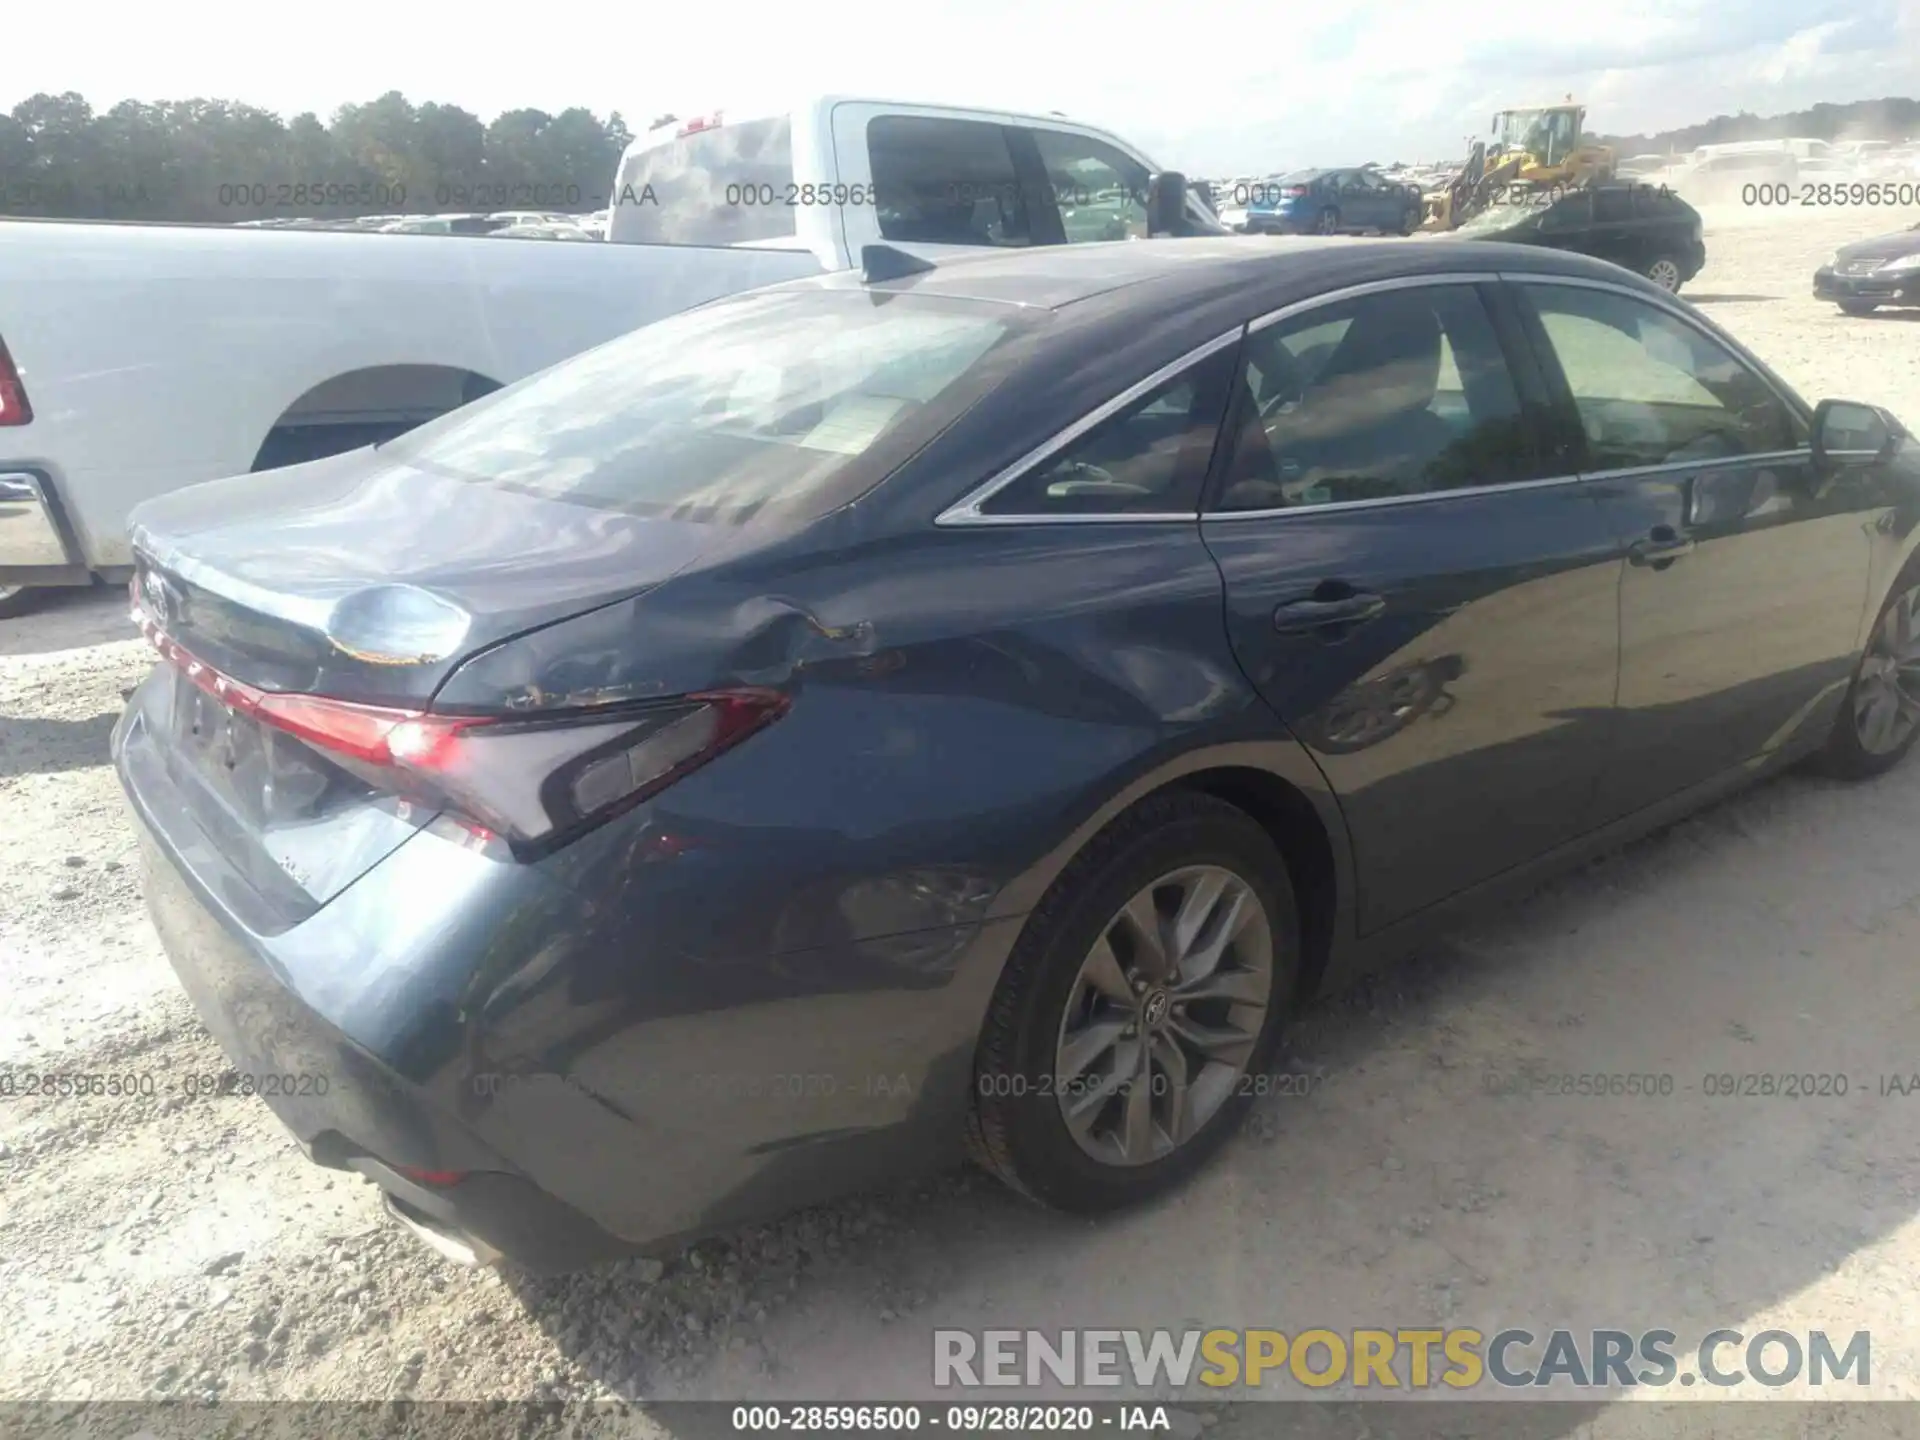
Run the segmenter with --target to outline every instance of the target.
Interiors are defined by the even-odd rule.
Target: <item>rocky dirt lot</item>
[[[263,1105],[250,1099],[0,1100],[0,1399],[931,1396],[932,1327],[1475,1325],[1665,1327],[1694,1338],[1713,1328],[1872,1331],[1871,1397],[1920,1398],[1920,1332],[1911,1319],[1920,1249],[1920,1096],[1882,1095],[1882,1076],[1919,1073],[1920,762],[1859,789],[1792,775],[1598,864],[1307,1016],[1287,1059],[1306,1093],[1265,1101],[1248,1132],[1198,1183],[1157,1207],[1094,1225],[1036,1211],[976,1174],[802,1214],[672,1255],[558,1282],[449,1266],[384,1219],[369,1185],[309,1166]],[[178,990],[140,907],[130,830],[105,755],[111,719],[148,661],[115,595],[68,596],[0,633],[0,1071],[218,1073],[224,1062]],[[1710,264],[1688,293],[1808,393],[1877,400],[1920,422],[1920,313],[1851,319],[1807,297],[1811,269],[1837,244],[1920,216],[1746,212],[1712,216]],[[1521,1068],[1674,1075],[1674,1094],[1644,1099],[1488,1095],[1482,1077]],[[1707,1098],[1707,1072],[1844,1074],[1845,1098]],[[1624,1406],[1569,1406],[1564,1433],[1662,1433]]]

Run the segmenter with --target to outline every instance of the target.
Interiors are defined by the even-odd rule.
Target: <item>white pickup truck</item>
[[[35,587],[117,580],[129,563],[125,518],[140,500],[195,482],[309,459],[376,442],[635,327],[728,294],[822,270],[854,267],[866,245],[895,245],[918,253],[1134,238],[1149,233],[1149,192],[1160,210],[1156,233],[1224,233],[1206,206],[1119,137],[1060,117],[831,97],[796,106],[677,121],[634,142],[620,160],[605,243],[581,245],[481,237],[63,221],[0,221],[0,616],[26,606]]]

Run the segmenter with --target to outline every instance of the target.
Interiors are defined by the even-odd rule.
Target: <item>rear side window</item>
[[[1010,336],[1045,320],[1011,307],[920,296],[894,296],[882,305],[859,293],[772,291],[700,307],[630,333],[430,422],[381,448],[397,461],[471,482],[578,504],[693,521],[741,523],[771,505],[814,507],[831,491],[836,504],[882,479],[994,383],[988,356]]]
[[[1082,515],[1194,515],[1222,413],[1232,362],[1230,350],[1198,362],[1094,427],[986,501],[981,508],[984,514],[1061,518]]]
[[[1263,510],[1394,497],[1535,478],[1541,473],[1501,346],[1480,296],[1471,285],[1444,285],[1380,293],[1326,305],[1248,336],[1235,444],[1216,512]]]
[[[882,237],[891,241],[980,246],[1024,246],[1031,243],[1028,198],[1023,193],[1003,129],[997,124],[932,117],[892,115],[876,117],[868,123],[868,140],[878,224]]]
[[[796,209],[788,203],[793,174],[790,120],[785,116],[701,130],[626,156],[617,179],[606,238],[623,243],[722,246],[796,236]]]

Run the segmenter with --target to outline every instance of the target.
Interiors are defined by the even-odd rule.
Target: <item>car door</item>
[[[1249,679],[1313,754],[1340,800],[1354,844],[1361,927],[1371,932],[1547,850],[1577,832],[1609,750],[1618,637],[1616,599],[1623,552],[1587,486],[1561,469],[1539,433],[1544,394],[1490,276],[1464,275],[1365,285],[1284,310],[1253,327],[1244,348],[1231,441],[1208,494],[1201,530],[1225,574],[1230,639]]]
[[[1641,274],[1645,263],[1642,253],[1642,224],[1634,214],[1630,190],[1624,186],[1599,186],[1590,190],[1591,222],[1582,251]]]
[[[1606,771],[1596,822],[1627,815],[1748,762],[1822,735],[1848,683],[1867,596],[1873,527],[1895,499],[1886,472],[1869,466],[1822,482],[1812,472],[1807,419],[1759,370],[1680,309],[1605,284],[1529,279],[1515,287],[1555,389],[1585,446],[1584,470],[1629,556],[1619,595],[1621,638],[1618,750]]]

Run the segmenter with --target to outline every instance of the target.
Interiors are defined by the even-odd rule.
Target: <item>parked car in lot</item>
[[[1496,204],[1465,222],[1454,234],[1462,238],[1544,246],[1594,256],[1644,276],[1669,292],[1676,292],[1704,267],[1706,257],[1701,216],[1690,204],[1664,187],[1629,182],[1603,184],[1561,192],[1544,192],[1538,196],[1518,196]]]
[[[1368,230],[1407,235],[1417,229],[1423,216],[1423,196],[1417,186],[1397,181],[1370,167],[1350,169],[1304,169],[1252,187],[1246,202],[1245,231],[1258,234],[1339,233]]]
[[[1812,290],[1816,298],[1830,300],[1848,315],[1868,315],[1881,306],[1920,306],[1920,224],[1908,228],[1842,246],[1828,262],[1815,271]]]
[[[1224,238],[1022,249],[941,267],[877,245],[862,272],[792,282],[660,321],[373,449],[181,490],[135,512],[135,603],[162,656],[113,733],[158,933],[200,1014],[256,1089],[320,1162],[372,1178],[401,1217],[449,1254],[563,1269],[974,1157],[1035,1199],[1095,1212],[1165,1190],[1221,1146],[1247,1109],[1281,1028],[1307,995],[1411,944],[1457,908],[1494,899],[1808,755],[1845,777],[1884,772],[1912,748],[1920,709],[1920,449],[1886,412],[1830,400],[1814,408],[1692,308],[1614,266],[1538,246]]]
[[[0,530],[0,611],[31,602],[29,587],[125,578],[125,517],[136,502],[187,483],[309,459],[375,442],[651,320],[765,283],[845,267],[866,243],[900,242],[934,254],[998,246],[1059,245],[1142,228],[1152,164],[1117,136],[1064,118],[831,97],[786,110],[722,114],[668,125],[635,140],[621,160],[608,236],[616,245],[499,245],[447,232],[431,240],[330,231],[0,220],[0,335],[18,367],[0,378],[32,398],[32,419],[0,425],[0,468],[24,495]],[[1099,225],[1069,228],[1046,175],[1068,171],[1101,193]],[[1177,220],[1183,234],[1220,234],[1219,222],[1195,199]],[[454,230],[452,216],[415,223]]]

